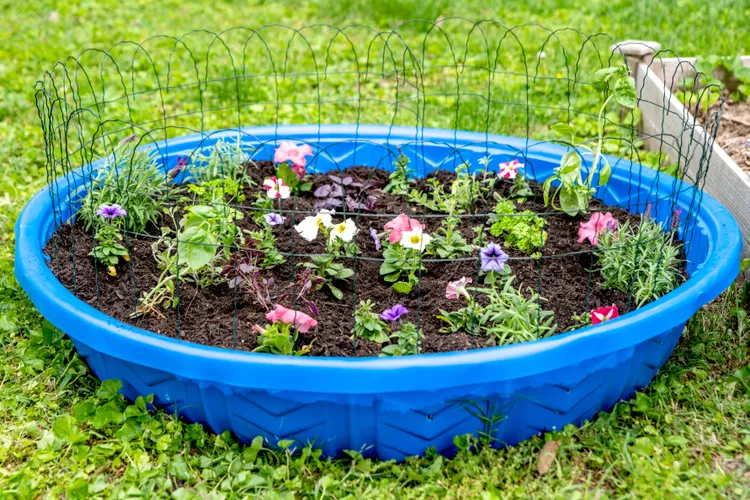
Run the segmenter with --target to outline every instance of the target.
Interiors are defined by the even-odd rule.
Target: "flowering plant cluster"
[[[406,294],[410,293],[419,281],[418,273],[426,272],[427,268],[422,263],[422,254],[427,248],[431,240],[431,236],[425,232],[425,225],[403,213],[384,225],[384,229],[389,236],[383,252],[384,260],[380,268],[380,273],[387,283],[392,283],[392,287],[395,291]]]
[[[400,153],[386,182],[383,175],[364,181],[357,168],[335,174],[311,174],[312,146],[280,140],[271,162],[254,163],[238,144],[217,143],[211,152],[176,158],[162,169],[155,169],[153,157],[136,149],[130,137],[95,176],[99,185],[86,194],[82,218],[96,241],[89,253],[116,279],[119,264],[131,258],[123,236],[157,226],[161,233],[152,246],[158,269],[155,286],[142,292],[134,316],[160,315],[181,305],[181,283],[212,291],[219,285],[246,309],[237,318],[237,327],[253,332],[256,352],[280,355],[304,355],[321,346],[320,328],[331,323],[325,315],[352,306],[348,313],[333,318],[345,323],[345,335],[378,349],[381,356],[419,355],[423,346],[425,318],[433,322],[427,333],[473,335],[482,346],[529,341],[553,335],[557,330],[553,295],[541,296],[541,287],[529,288],[529,261],[555,269],[544,249],[552,233],[557,237],[555,250],[570,247],[571,253],[587,251],[595,257],[585,271],[601,278],[597,286],[631,294],[636,308],[672,290],[679,281],[680,246],[675,242],[680,223],[679,212],[665,225],[650,219],[650,208],[636,225],[617,209],[592,210],[589,202],[595,190],[594,171],[598,172],[598,187],[606,184],[610,169],[599,147],[590,150],[596,159],[584,178],[583,158],[573,149],[552,178],[539,187],[526,179],[523,157],[485,158],[461,164],[449,181],[434,174],[416,182],[409,158]],[[626,307],[617,294],[587,302],[570,320],[579,327],[615,321]],[[620,69],[598,75],[611,92],[601,111],[613,99],[622,104],[630,103],[627,71]],[[150,193],[145,201],[112,173],[125,162],[125,153],[138,160],[139,170],[133,176],[138,186]],[[578,218],[558,226],[528,208],[540,207],[542,197],[546,203]],[[377,209],[392,205],[396,214],[378,219]],[[382,288],[357,300],[360,287]],[[555,129],[568,137],[573,145],[574,132],[561,126]],[[159,200],[174,189],[176,204]],[[416,301],[428,296],[431,311]],[[192,179],[182,187],[175,179]],[[432,337],[424,346],[433,349]],[[559,231],[567,231],[561,244]]]
[[[116,266],[119,262],[121,257],[125,261],[129,260],[129,254],[127,249],[123,246],[121,242],[123,238],[120,229],[121,225],[117,222],[126,218],[127,212],[123,207],[118,204],[106,205],[108,204],[101,204],[96,213],[103,219],[99,222],[95,236],[98,243],[91,251],[89,255],[95,257],[98,261],[107,266],[108,273],[112,276],[116,276]]]

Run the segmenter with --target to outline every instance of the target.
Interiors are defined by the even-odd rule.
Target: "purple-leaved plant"
[[[374,211],[377,204],[378,198],[372,194],[367,194],[368,190],[375,187],[375,183],[369,181],[365,184],[356,181],[350,176],[341,177],[333,175],[328,175],[332,183],[323,185],[317,188],[313,194],[317,199],[314,205],[315,210],[325,209],[334,210],[340,208],[345,204],[348,210],[353,211],[361,210],[366,211]]]

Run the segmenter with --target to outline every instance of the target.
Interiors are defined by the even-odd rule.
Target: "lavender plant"
[[[136,136],[129,136],[116,146],[110,156],[103,159],[91,176],[90,182],[71,194],[82,196],[82,204],[78,215],[84,220],[87,231],[93,226],[98,217],[97,212],[100,206],[118,204],[127,212],[128,216],[125,222],[125,229],[136,232],[144,232],[149,223],[157,224],[160,218],[161,208],[159,200],[168,188],[165,174],[158,165],[154,151],[147,148],[136,148]]]

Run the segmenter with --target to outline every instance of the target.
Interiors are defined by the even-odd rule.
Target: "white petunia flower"
[[[357,231],[356,225],[352,219],[346,219],[346,220],[338,224],[332,226],[330,231],[329,242],[333,242],[335,239],[339,239],[345,242],[351,242]]]
[[[332,226],[332,215],[335,211],[324,209],[314,216],[308,216],[295,226],[295,230],[300,234],[300,236],[308,241],[312,241],[316,239],[321,226],[328,228]]]
[[[416,228],[412,230],[402,232],[400,243],[402,247],[407,248],[416,249],[422,252],[424,251],[431,240],[431,236],[423,231],[421,228]]]
[[[285,199],[290,197],[291,191],[290,187],[281,179],[275,177],[271,177],[264,180],[264,185],[267,190],[267,194],[269,198],[280,198]]]

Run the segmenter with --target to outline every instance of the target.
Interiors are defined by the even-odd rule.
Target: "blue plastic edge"
[[[53,218],[49,186],[33,196],[15,223],[16,241],[15,276],[43,316],[71,337],[97,350],[124,360],[171,372],[181,377],[249,388],[282,391],[373,394],[416,390],[435,391],[454,386],[516,379],[584,362],[592,357],[634,346],[653,336],[684,323],[704,304],[712,300],[731,285],[738,273],[742,242],[739,227],[731,214],[710,195],[703,193],[698,218],[709,231],[707,257],[686,282],[667,295],[614,321],[527,343],[468,351],[393,358],[364,358],[286,357],[236,351],[199,345],[159,335],[115,320],[78,299],[59,282],[47,266],[43,249]],[[241,129],[240,134],[268,140],[289,137],[314,139],[324,137],[390,141],[437,140],[459,144],[503,143],[522,149],[534,145],[534,156],[550,158],[559,156],[566,150],[560,146],[489,134],[434,129],[369,125],[249,127]],[[670,178],[646,167],[626,162],[639,170],[640,179],[655,182],[667,193],[671,191]],[[206,134],[194,134],[156,144],[167,151],[206,138]],[[75,172],[54,182],[58,192],[64,192]],[[613,177],[623,177],[628,170],[619,166]],[[236,137],[238,129],[221,132]],[[587,341],[596,336],[596,343]]]

